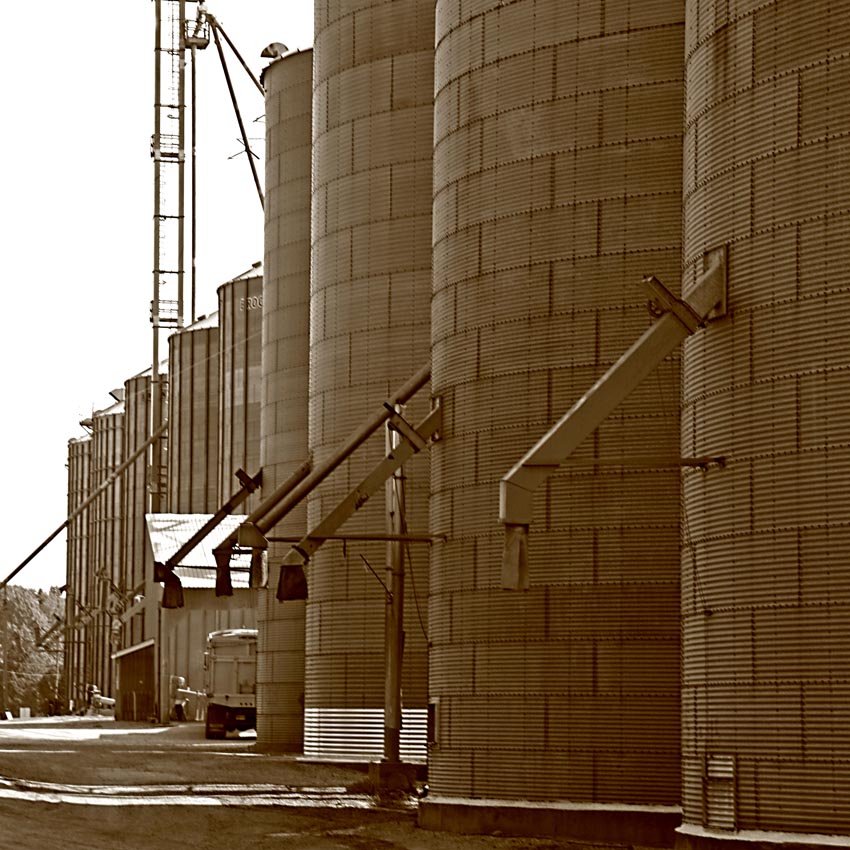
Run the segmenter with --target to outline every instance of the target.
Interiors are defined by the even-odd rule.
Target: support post
[[[401,677],[403,662],[404,638],[404,626],[403,622],[405,577],[404,544],[401,539],[394,539],[387,543],[388,562],[387,566],[389,591],[385,597],[385,696],[384,719],[384,761],[389,764],[400,763],[400,737],[402,725],[402,700]],[[405,492],[403,467],[399,467],[386,482],[387,519],[388,533],[398,537],[404,533]],[[391,419],[387,426],[387,454],[391,455],[399,446],[401,434],[390,426]],[[403,410],[397,405],[394,412],[403,417]]]

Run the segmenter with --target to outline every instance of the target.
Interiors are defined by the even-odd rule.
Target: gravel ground
[[[587,846],[563,840],[456,835],[419,829],[416,824],[416,802],[414,797],[379,801],[364,794],[365,772],[348,766],[307,763],[291,755],[257,753],[254,740],[244,738],[207,742],[201,723],[157,727],[85,718],[52,719],[0,724],[0,850],[174,850],[185,846],[214,850],[587,850]],[[226,783],[231,786],[266,785],[297,789],[286,798],[256,798],[251,806],[247,788],[209,799],[199,797],[201,790],[178,786],[207,786]],[[315,793],[298,795],[297,788],[326,789],[317,801]]]

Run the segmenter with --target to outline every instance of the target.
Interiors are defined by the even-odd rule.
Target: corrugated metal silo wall
[[[261,428],[260,454],[263,471],[263,493],[267,496],[286,480],[308,457],[307,422],[309,382],[309,338],[312,50],[275,62],[265,69],[263,79],[266,91],[266,179]],[[270,572],[268,589],[259,591],[257,673],[257,745],[263,749],[303,750],[304,638],[305,604],[299,600],[278,603],[276,595],[280,564],[288,547],[272,543],[268,552]],[[306,532],[306,505],[300,505],[277,525],[274,534],[299,537]]]
[[[759,3],[687,3],[687,94],[685,153],[685,282],[700,269],[702,252],[718,244],[728,244],[729,315],[687,342],[684,357],[683,453],[726,457],[726,467],[686,473],[682,593],[684,636],[683,724],[684,818],[686,828],[751,829],[847,835],[850,830],[850,642],[850,574],[846,568],[850,542],[850,290],[847,259],[850,242],[850,100],[850,2],[781,2]]]
[[[431,532],[447,538],[432,550],[430,615],[431,651],[430,697],[437,702],[437,743],[428,756],[431,793],[455,797],[670,805],[679,800],[679,494],[678,363],[671,358],[613,414],[536,496],[530,539],[530,590],[505,592],[499,579],[503,533],[498,523],[499,479],[640,335],[650,322],[640,287],[641,276],[651,271],[675,289],[680,271],[681,120],[683,63],[683,7],[677,3],[522,2],[477,4],[438,0],[435,69],[433,393],[445,400],[443,437],[432,450]]]
[[[85,668],[85,627],[81,620],[82,609],[79,605],[87,603],[84,597],[87,572],[89,568],[89,511],[87,508],[69,524],[67,531],[66,570],[66,587],[64,664],[66,687],[65,698],[70,709],[70,701],[74,700],[74,706],[79,707],[85,698],[86,673]],[[89,436],[68,441],[68,513],[69,517],[90,495],[92,441]]]
[[[313,136],[310,446],[317,462],[328,456],[399,385],[429,361],[429,329],[433,98],[433,1],[401,0],[392,3],[363,1],[345,4],[317,2],[315,8]],[[367,571],[362,558],[382,573],[387,557],[384,543],[326,543],[309,565],[306,648],[305,754],[376,758],[382,754],[384,593],[380,583]],[[407,711],[401,746],[423,759],[427,672],[426,642],[415,611],[416,595],[424,609],[427,590],[427,549],[411,546],[416,594],[409,577],[405,599],[404,707]],[[349,492],[386,451],[383,432],[372,439],[312,497],[307,510],[311,526]],[[426,529],[429,472],[426,452],[407,465],[407,527],[420,532]],[[359,533],[387,532],[384,496],[382,492],[341,530]],[[427,391],[409,405],[406,416],[415,422],[428,412]]]
[[[110,582],[116,582],[123,560],[122,498],[124,482],[119,478],[95,499],[90,510],[90,557],[86,591],[87,606],[94,612],[87,635],[87,666],[91,673],[90,684],[95,684],[105,695],[111,695],[113,684],[111,654],[113,650],[111,638],[112,617],[109,610]],[[93,415],[91,476],[92,491],[101,485],[123,461],[124,404],[119,403],[106,410]]]
[[[260,403],[261,390],[262,276],[242,276],[219,286],[219,364],[220,368],[219,389],[219,501],[224,502],[240,488],[235,473],[240,468],[253,477],[259,469]],[[239,507],[249,513],[259,501],[256,493]]]
[[[149,511],[150,475],[147,451],[128,468],[123,477],[124,555],[123,574],[116,583],[125,595],[125,604],[132,604],[132,596],[145,582],[145,552],[147,536],[145,514]],[[151,377],[148,371],[135,376],[125,381],[124,457],[130,457],[151,435]],[[122,649],[136,644],[143,639],[144,631],[143,613],[138,613],[124,626]],[[159,384],[161,393],[167,392],[164,380]]]
[[[219,327],[203,327],[175,333],[169,339],[169,369],[168,390],[169,394],[168,465],[168,511],[174,513],[214,513],[230,493],[218,499],[219,378]]]

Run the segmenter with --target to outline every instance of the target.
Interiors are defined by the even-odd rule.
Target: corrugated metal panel
[[[111,694],[113,689],[112,652],[112,628],[111,584],[118,584],[122,578],[123,552],[123,496],[124,482],[119,479],[99,495],[92,504],[89,515],[91,522],[89,556],[84,603],[93,614],[86,631],[87,653],[86,671],[89,676],[89,683],[97,685],[103,694]],[[93,490],[106,481],[123,460],[123,434],[125,413],[123,402],[94,414],[92,427],[91,486]]]
[[[252,272],[223,284],[218,290],[219,308],[219,429],[218,492],[222,503],[240,488],[234,473],[241,467],[251,476],[259,470],[262,332],[263,280],[259,274]],[[248,513],[258,504],[258,494],[254,494],[242,505]]]
[[[850,229],[850,185],[835,169],[849,155],[845,90],[850,82],[850,2],[727,4],[693,0],[688,5],[684,260],[687,281],[693,277],[706,247],[729,245],[729,316],[686,342],[683,361],[683,454],[725,456],[726,465],[684,475],[683,633],[684,817],[686,826],[848,835],[846,765],[850,747],[846,635],[850,579],[836,561],[850,538],[850,453],[846,443],[850,393],[850,291],[843,261]],[[712,766],[720,755],[736,765],[734,782],[717,776]]]
[[[263,469],[263,494],[272,493],[308,456],[310,261],[310,209],[311,181],[312,51],[305,51],[272,63],[262,75],[266,91],[266,210],[263,294],[263,331],[261,431],[260,457]],[[288,547],[272,543],[269,550],[270,578],[268,590],[260,591],[257,671],[258,747],[301,751],[303,747],[305,608],[303,601],[278,602],[275,596],[281,562]],[[306,505],[300,505],[276,526],[276,534],[299,537],[306,532]]]
[[[145,583],[145,563],[146,539],[145,514],[149,507],[150,491],[150,471],[147,453],[142,453],[128,469],[123,478],[124,552],[123,573],[116,585],[122,592],[123,597],[122,606],[130,605],[135,591]],[[151,388],[150,369],[127,380],[124,385],[125,415],[123,438],[124,458],[133,453],[148,439],[151,432]],[[121,644],[117,649],[134,645],[143,638],[142,614],[138,614],[125,624],[121,637]],[[160,390],[165,393],[165,384],[159,384]],[[167,417],[167,406],[162,414]]]
[[[329,455],[400,384],[428,362],[430,325],[434,7],[430,0],[365,1],[354,5],[321,1],[317,3],[314,54],[313,137],[310,448],[317,463]],[[306,708],[316,711],[383,710],[383,589],[365,567],[361,555],[380,573],[388,557],[383,543],[324,546],[310,562],[307,625]],[[427,646],[414,607],[413,574],[424,620],[428,586],[428,552],[423,546],[411,546],[405,604],[404,694],[407,705],[425,710]],[[308,513],[311,524],[342,498],[385,452],[384,433],[376,435],[309,500]],[[427,452],[406,465],[406,522],[415,532],[427,528],[429,476]],[[384,498],[376,497],[344,527],[346,532],[386,532],[387,522]],[[429,406],[426,392],[406,410],[411,421],[419,421]],[[317,753],[324,748],[314,729],[306,731],[305,747]]]
[[[135,721],[149,721],[155,714],[156,696],[157,692],[155,670],[155,650],[153,645],[145,645],[137,651],[128,653],[115,660],[118,670],[119,689],[116,696],[116,719]]]
[[[432,326],[433,392],[443,398],[446,419],[440,441],[432,450],[431,532],[448,538],[432,547],[430,696],[441,699],[441,739],[429,758],[429,781],[435,794],[593,803],[674,804],[679,800],[679,365],[673,356],[612,415],[538,494],[530,539],[531,590],[510,594],[500,589],[502,534],[497,522],[499,479],[649,326],[639,282],[650,271],[675,288],[680,274],[683,11],[677,4],[525,2],[474,4],[437,0]]]
[[[305,734],[305,756],[310,758],[367,762],[380,760],[383,755],[383,709],[319,709],[307,707],[304,714]],[[423,763],[426,755],[427,713],[426,709],[403,709],[400,748],[400,757],[403,762]]]
[[[227,492],[219,500],[218,487],[219,390],[219,329],[215,326],[190,328],[169,337],[169,404],[168,509],[174,513],[211,513],[231,495]],[[247,470],[252,476],[257,470]]]
[[[146,525],[154,560],[164,564],[173,553],[194,534],[200,530],[212,516],[207,514],[170,514],[145,514]],[[181,561],[179,566],[201,570],[215,570],[216,564],[213,549],[229,536],[236,533],[237,528],[245,519],[246,515],[230,514],[222,519],[215,529],[198,543]],[[231,565],[243,579],[245,572],[250,569],[251,556],[249,552],[240,551],[231,556]],[[214,586],[214,576],[210,586]]]
[[[69,524],[67,532],[66,571],[66,600],[65,609],[66,625],[64,655],[66,690],[65,697],[69,705],[72,699],[75,706],[81,705],[85,697],[85,626],[79,621],[80,607],[86,587],[86,576],[89,568],[90,526],[89,508]],[[68,511],[69,517],[90,495],[92,442],[90,437],[68,440]]]
[[[229,607],[191,607],[198,604],[191,596],[187,607],[176,609],[162,609],[161,614],[162,673],[164,682],[167,687],[173,676],[182,676],[185,680],[185,687],[205,694],[206,688],[204,665],[207,640],[211,632],[224,629],[256,629],[256,617],[252,607],[237,607],[249,599],[248,595],[237,594],[224,600],[220,599],[214,601],[220,606],[225,604]],[[188,720],[203,720],[204,699],[191,698],[186,706]],[[192,587],[185,579],[185,571],[180,572],[185,587]]]

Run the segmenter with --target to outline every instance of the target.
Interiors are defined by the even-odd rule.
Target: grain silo
[[[169,336],[168,381],[168,510],[172,513],[213,513],[230,494],[225,494],[219,501],[218,486],[219,391],[219,331],[217,317],[215,313]]]
[[[342,4],[320,0],[315,7],[312,211],[310,447],[316,464],[327,458],[393,390],[426,364],[429,356],[433,49],[434,7],[430,0],[370,1]],[[384,688],[384,589],[368,568],[382,574],[388,562],[385,543],[329,541],[310,561],[308,572],[305,691],[305,755],[373,759],[382,755]],[[413,544],[407,568],[411,577],[405,597],[406,639],[404,658],[402,757],[424,759],[427,664],[426,641],[414,607],[424,611],[427,592],[427,549]],[[385,455],[384,433],[374,436],[315,493],[308,505],[309,523],[317,523]],[[407,526],[416,532],[427,530],[428,458],[421,456],[407,465]],[[343,534],[387,533],[387,511],[380,496],[341,529]],[[409,406],[406,416],[416,423],[428,409],[426,397]]]
[[[777,1],[754,4],[719,4],[707,1],[687,4],[684,285],[701,269],[703,252],[724,244],[728,250],[728,316],[687,342],[683,362],[682,452],[724,460],[702,471],[685,471],[682,588],[683,640],[683,832],[687,845],[706,846],[727,840],[847,846],[850,829],[850,678],[850,576],[846,564],[850,545],[850,295],[846,252],[850,239],[850,109],[850,3]]]
[[[422,802],[419,819],[426,826],[474,831],[551,831],[587,839],[670,844],[679,815],[679,465],[678,360],[670,357],[549,479],[535,497],[529,544],[530,587],[524,591],[502,589],[498,481],[650,325],[640,278],[651,271],[676,289],[680,270],[681,149],[684,16],[682,4],[545,0],[476,4],[438,0],[435,67],[434,229],[432,331],[432,393],[443,399],[443,437],[432,449],[431,533],[445,540],[434,544],[431,559],[429,797]]]
[[[265,69],[262,78],[266,93],[265,245],[263,291],[261,438],[260,448],[264,496],[274,492],[308,456],[307,428],[309,373],[310,244],[312,49],[279,59]],[[268,555],[270,570],[268,589],[260,591],[258,614],[257,683],[257,747],[301,752],[303,745],[304,646],[304,601],[296,600],[278,602],[275,594],[279,577],[279,566],[288,547],[272,542]],[[299,506],[277,525],[274,534],[301,537],[306,530],[306,506]]]
[[[115,585],[121,596],[121,613],[133,606],[133,598],[145,591],[145,554],[146,536],[145,515],[150,508],[151,476],[148,453],[144,451],[128,468],[122,477],[124,562],[122,575]],[[151,435],[151,370],[149,369],[126,380],[124,386],[125,412],[123,434],[123,456],[127,459],[143,446]],[[145,635],[144,616],[140,610],[129,618],[125,617],[124,631],[121,642],[116,648],[120,650],[137,645]],[[157,385],[165,392],[165,376]],[[161,373],[166,368],[164,364],[160,366]],[[160,490],[165,482],[160,480]]]
[[[113,649],[113,618],[110,608],[112,589],[121,579],[123,564],[123,482],[119,478],[94,500],[89,511],[90,523],[88,568],[86,572],[85,603],[88,607],[87,637],[88,637],[86,670],[89,680],[85,683],[97,686],[105,695],[111,695],[113,684],[111,653]],[[123,461],[124,404],[122,400],[92,415],[91,486],[92,492],[105,482]]]
[[[65,700],[70,712],[85,703],[85,625],[82,617],[87,601],[81,597],[86,585],[85,578],[89,561],[89,510],[84,510],[69,523],[67,531],[64,666],[66,687]],[[68,517],[72,516],[91,494],[91,457],[92,441],[90,435],[68,441]]]
[[[218,287],[219,319],[219,481],[218,485],[219,501],[224,502],[240,489],[235,473],[241,468],[251,477],[259,471],[262,304],[262,276],[259,263],[247,272]],[[255,496],[243,503],[247,511],[255,507]]]

